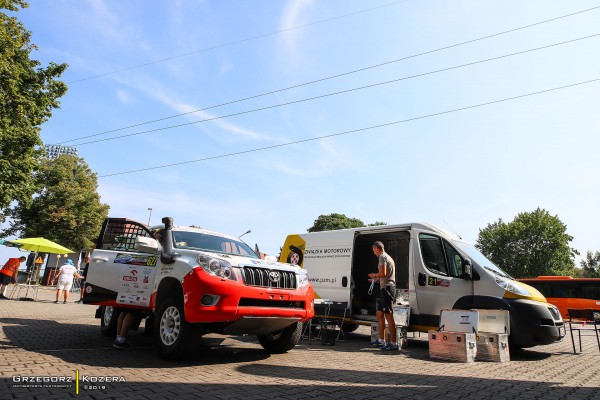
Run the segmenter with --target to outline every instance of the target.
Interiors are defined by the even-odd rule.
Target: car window
[[[421,249],[422,260],[426,268],[433,272],[443,275],[448,275],[448,270],[443,247],[441,239],[439,237],[427,234],[419,234],[419,241]]]
[[[137,237],[152,237],[147,228],[143,225],[134,221],[123,219],[109,219],[105,224],[102,236],[101,237],[101,243],[96,247],[106,250],[124,251],[133,252],[139,252],[133,248]]]

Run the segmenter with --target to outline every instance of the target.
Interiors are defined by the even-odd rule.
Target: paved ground
[[[134,334],[132,339],[137,348],[126,351],[112,349],[111,340],[100,335],[99,320],[94,318],[95,307],[76,304],[52,304],[52,292],[42,289],[37,302],[0,300],[0,399],[59,399],[72,397],[84,399],[107,399],[127,397],[133,399],[187,399],[198,398],[250,400],[255,399],[389,399],[398,398],[421,399],[598,399],[600,395],[600,355],[594,338],[584,341],[584,354],[573,355],[570,341],[511,354],[511,361],[506,363],[480,362],[465,364],[436,361],[429,358],[427,343],[424,338],[411,340],[407,349],[394,354],[383,354],[378,350],[368,347],[369,331],[364,326],[335,346],[326,346],[305,340],[287,354],[269,355],[250,337],[205,336],[203,349],[190,360],[183,362],[167,362],[157,357],[150,338]],[[66,382],[28,383],[18,382],[19,377],[36,377],[41,380],[59,380],[61,376],[74,378],[77,370],[80,376],[79,396],[75,394],[75,384]],[[86,382],[100,377],[115,377],[122,382]]]

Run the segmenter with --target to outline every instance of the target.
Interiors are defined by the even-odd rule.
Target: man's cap
[[[72,265],[74,265],[73,261],[69,259],[68,258],[65,262],[65,264]]]

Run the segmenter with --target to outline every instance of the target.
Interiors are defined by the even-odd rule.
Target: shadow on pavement
[[[190,366],[202,366],[257,361],[266,359],[270,356],[258,344],[256,348],[241,348],[222,344],[226,337],[208,335],[200,339],[203,343],[198,352],[185,361],[168,361],[160,358],[155,348],[153,338],[132,332],[129,338],[134,348],[126,350],[112,348],[113,339],[101,335],[97,325],[59,323],[52,320],[5,318],[0,320],[4,334],[8,340],[0,342],[0,349],[4,351],[15,348],[59,358],[66,362],[79,365],[130,368],[176,368]]]
[[[276,365],[248,364],[237,367],[236,374],[241,374],[242,378],[234,376],[214,376],[220,383],[166,382],[121,382],[105,383],[102,390],[88,389],[82,381],[80,385],[80,393],[76,399],[143,398],[160,399],[164,398],[173,399],[182,396],[189,398],[223,399],[230,398],[249,400],[270,398],[279,399],[365,399],[384,398],[389,399],[398,398],[421,399],[439,398],[468,399],[489,399],[500,400],[520,398],[566,399],[570,398],[585,399],[593,399],[597,392],[597,388],[560,386],[550,382],[536,382],[516,380],[505,381],[478,377],[465,377],[387,372],[373,372],[342,369],[330,369],[310,367],[295,367]],[[31,398],[36,395],[38,390],[45,396],[55,398],[59,395],[66,397],[74,396],[75,387],[63,388],[17,388],[11,378],[2,378],[0,382],[0,388],[7,388],[14,399]],[[298,380],[298,383],[288,382],[278,384],[277,379]],[[247,382],[249,374],[253,380],[254,384],[238,383],[240,379]]]

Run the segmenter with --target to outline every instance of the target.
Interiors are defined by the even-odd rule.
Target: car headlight
[[[235,281],[237,280],[234,270],[230,263],[224,260],[219,259],[200,254],[199,253],[197,260],[200,266],[209,274],[220,278],[227,279]]]
[[[498,285],[505,290],[518,295],[523,296],[532,296],[526,289],[515,283],[507,279],[503,278],[499,276],[495,276],[495,280]]]
[[[308,273],[306,269],[300,268],[298,272],[297,281],[298,279],[298,288],[300,288],[308,285],[309,284],[308,277]]]

